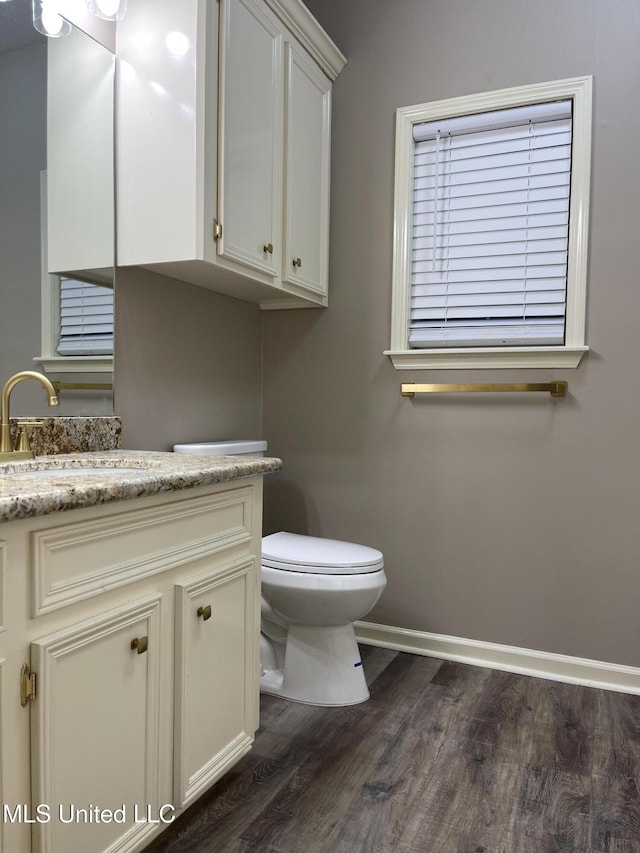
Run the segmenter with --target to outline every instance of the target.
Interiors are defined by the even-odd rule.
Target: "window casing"
[[[584,339],[585,321],[591,122],[591,77],[587,77],[511,89],[403,108],[397,110],[393,290],[391,346],[387,352],[397,369],[480,367],[576,367],[587,350]],[[554,133],[552,146],[534,137]],[[477,240],[463,233],[473,229],[484,232]],[[473,220],[478,199],[477,215],[490,221],[477,225]],[[459,173],[469,170],[471,191]],[[509,209],[500,206],[505,199],[517,202]],[[451,138],[462,151],[451,153]],[[506,211],[510,219],[495,215]],[[512,129],[504,133],[505,120]],[[548,179],[544,172],[558,173]],[[478,244],[471,251],[466,244]]]

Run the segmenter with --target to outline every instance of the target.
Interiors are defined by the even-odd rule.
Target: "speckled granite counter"
[[[55,454],[106,451],[120,449],[121,425],[121,418],[117,416],[63,416],[61,417],[47,417],[27,418],[41,422],[42,426],[31,433],[30,443],[35,456]],[[12,437],[15,441],[18,418],[10,418]]]
[[[113,450],[100,452],[64,454],[38,457],[32,460],[4,463],[0,463],[0,522],[9,521],[170,491],[208,485],[268,473],[282,468],[281,460],[273,457],[205,456],[159,452]],[[76,473],[83,468],[89,469],[84,474]]]

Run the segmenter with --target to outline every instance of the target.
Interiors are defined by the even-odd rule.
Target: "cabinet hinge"
[[[222,234],[222,225],[218,220],[214,220],[213,227],[213,236],[214,240],[221,238]]]
[[[29,701],[36,698],[36,674],[32,672],[27,664],[24,664],[20,670],[21,702],[22,707],[25,707]]]

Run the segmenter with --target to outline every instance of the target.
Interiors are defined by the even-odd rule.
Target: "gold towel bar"
[[[69,382],[54,382],[52,383],[57,393],[61,390],[85,390],[108,391],[113,390],[113,385],[110,383],[91,383]]]
[[[426,393],[497,392],[547,392],[554,397],[566,397],[568,385],[566,381],[556,381],[544,383],[488,383],[466,384],[429,384],[403,383],[401,387],[402,396],[412,397],[416,394]]]

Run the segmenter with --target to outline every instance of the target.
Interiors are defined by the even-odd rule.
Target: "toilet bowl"
[[[262,590],[261,691],[302,702],[320,705],[348,705],[365,701],[369,695],[352,623],[367,614],[378,600],[386,584],[382,554],[377,550],[352,543],[283,532],[278,532],[262,538]]]
[[[342,706],[367,701],[369,695],[352,623],[365,616],[377,602],[386,584],[382,553],[376,549],[354,543],[278,531],[262,539],[261,581],[262,587],[260,657],[261,667],[260,688],[262,692],[313,705]],[[263,455],[267,442],[213,442],[207,443],[174,445],[175,452],[223,455]]]

